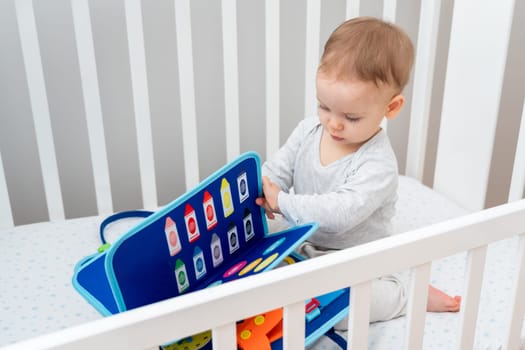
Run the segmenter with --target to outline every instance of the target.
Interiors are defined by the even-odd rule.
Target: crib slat
[[[394,23],[395,23],[396,17],[397,4],[397,0],[385,0],[383,3],[383,8],[382,19],[389,22]]]
[[[513,295],[511,299],[511,306],[506,333],[504,339],[503,349],[506,350],[517,349],[520,347],[521,339],[520,339],[523,320],[525,312],[525,300],[522,295],[525,295],[525,234],[521,234],[519,238],[516,278],[514,285]]]
[[[280,101],[279,97],[280,93],[280,73],[279,52],[280,36],[279,38],[280,26],[279,20],[280,16],[279,0],[266,0],[265,5],[265,25],[266,65],[266,156],[268,159],[277,151],[280,145],[280,127],[279,123],[280,115]]]
[[[516,150],[510,188],[508,202],[521,199],[525,190],[525,101],[524,99],[520,128]]]
[[[413,268],[413,275],[409,293],[410,297],[407,312],[407,326],[406,343],[408,349],[421,349],[423,345],[423,340],[425,323],[426,309],[428,294],[428,287],[431,269],[431,263],[427,263]]]
[[[413,91],[407,155],[406,174],[421,181],[423,180],[424,162],[426,148],[430,106],[432,94],[432,85],[439,24],[441,1],[430,1],[422,1],[419,22],[418,42],[415,62],[414,73]]]
[[[454,1],[454,6],[442,112],[435,171],[434,188],[459,204],[471,210],[478,210],[484,207],[502,86],[511,27],[514,0],[504,0],[496,2],[481,2],[474,0]],[[468,142],[465,142],[465,135],[469,135]],[[477,16],[471,15],[474,8]]]
[[[346,3],[346,19],[350,19],[356,17],[358,17],[360,13],[360,0],[347,0]]]
[[[283,312],[283,350],[289,350],[300,349],[304,347],[305,339],[305,307],[304,300],[303,301],[285,306]]]
[[[316,85],[316,74],[319,61],[320,38],[321,2],[320,0],[307,0],[306,15],[306,35],[305,58],[305,106],[304,115],[315,115],[317,110]]]
[[[47,95],[41,58],[39,42],[35,20],[34,11],[32,0],[22,0],[20,1],[15,1],[16,13],[18,23],[20,39],[27,80],[31,106],[42,172],[44,187],[50,220],[59,220],[65,218],[54,143]]]
[[[397,0],[387,0],[383,2],[383,8],[382,19],[388,22],[395,23],[396,18]],[[388,127],[388,122],[386,118],[383,118],[383,120],[381,124],[382,129],[386,131],[387,131]]]
[[[8,189],[2,160],[1,151],[0,154],[0,228],[9,228],[14,226],[13,216],[12,215],[12,211],[9,198]]]
[[[219,326],[212,329],[212,349],[236,349],[236,323],[232,322],[225,325]]]
[[[73,0],[71,3],[77,51],[86,119],[95,188],[98,213],[102,215],[110,214],[113,210],[109,171],[101,105],[92,31],[88,0]]]
[[[460,328],[458,344],[458,349],[472,349],[474,344],[474,340],[479,303],[481,291],[487,246],[486,245],[472,249],[468,252],[464,293],[461,304],[460,317]]]
[[[236,0],[222,0],[222,19],[223,41],[224,86],[225,112],[226,126],[226,143],[227,159],[231,162],[240,152],[239,96],[238,57],[237,32],[237,15]]]
[[[369,281],[360,284],[351,286],[350,301],[350,311],[348,321],[348,333],[349,340],[348,345],[348,349],[355,350],[368,348],[368,333],[370,314],[371,286],[371,282]]]
[[[184,163],[186,187],[188,190],[196,186],[200,180],[199,175],[199,164],[197,134],[194,79],[191,20],[190,4],[190,0],[175,0],[175,15],[177,44],[178,66],[182,131],[182,135],[184,154]]]
[[[155,178],[155,170],[151,126],[148,87],[145,54],[141,4],[140,0],[125,0],[125,9],[131,76],[138,148],[143,204],[145,208],[154,208],[158,206],[156,185]]]

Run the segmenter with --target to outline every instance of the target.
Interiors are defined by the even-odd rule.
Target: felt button
[[[265,268],[276,259],[279,255],[279,253],[274,253],[274,254],[268,257],[255,268],[254,271],[256,273],[264,269]]]
[[[259,315],[255,317],[254,321],[255,325],[259,326],[263,324],[265,320],[265,317],[263,315]]]
[[[246,266],[239,272],[239,276],[242,276],[246,274],[256,267],[262,260],[262,258],[258,258]]]
[[[289,265],[294,264],[295,262],[295,261],[292,257],[288,256],[284,258],[284,262],[285,262]]]
[[[240,335],[241,339],[246,340],[250,338],[251,336],[251,332],[248,330],[243,330]]]

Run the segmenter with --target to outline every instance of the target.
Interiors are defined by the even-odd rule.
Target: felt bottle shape
[[[234,212],[234,208],[232,198],[230,186],[229,182],[224,177],[221,182],[221,188],[220,188],[222,203],[224,216],[225,218],[232,214]]]
[[[206,273],[206,268],[205,264],[203,251],[197,246],[194,250],[193,259],[195,274],[197,279],[199,279],[203,277]]]
[[[255,233],[254,231],[253,224],[252,215],[248,208],[246,208],[244,214],[243,218],[243,222],[245,237],[245,241],[247,242],[252,238],[253,238]]]
[[[213,200],[213,198],[209,192],[205,190],[203,200],[203,209],[205,214],[206,222],[207,229],[210,230],[216,226],[217,224],[217,220],[215,208]]]
[[[186,226],[188,237],[189,242],[191,243],[195,241],[199,238],[200,234],[199,229],[196,218],[195,210],[193,208],[190,204],[186,204],[185,210],[185,214],[184,214]]]
[[[239,197],[240,204],[241,203],[249,197],[249,194],[247,180],[247,175],[245,171],[238,176],[237,181]]]
[[[220,265],[223,261],[223,256],[221,244],[220,240],[217,234],[213,233],[212,235],[210,247],[210,251],[212,252],[212,258],[213,266],[216,267]]]
[[[175,274],[179,293],[183,293],[189,286],[189,281],[185,265],[182,260],[178,259],[176,261],[175,270]]]
[[[175,222],[169,217],[166,218],[165,227],[165,233],[168,246],[171,257],[172,256],[176,255],[181,249],[181,245],[179,235],[176,226]]]
[[[240,246],[239,243],[239,238],[236,225],[232,223],[231,223],[229,227],[227,235],[228,239],[229,249],[230,254],[231,254],[238,250]]]

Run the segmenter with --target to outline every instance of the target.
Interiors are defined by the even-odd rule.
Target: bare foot
[[[428,294],[427,307],[427,311],[432,312],[457,312],[460,310],[461,296],[456,296],[452,297],[440,290],[430,285],[429,284]]]

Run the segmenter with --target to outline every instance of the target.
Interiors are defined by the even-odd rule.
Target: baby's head
[[[396,25],[371,17],[359,17],[347,21],[336,28],[326,43],[319,67],[318,72],[324,75],[341,81],[357,79],[365,82],[372,81],[380,88],[390,88],[396,94],[400,94],[408,81],[414,58],[414,50],[412,42],[406,33]]]
[[[348,151],[354,151],[379,131],[383,117],[393,118],[399,113],[405,101],[402,91],[409,79],[414,57],[413,46],[407,34],[398,27],[375,18],[362,17],[346,21],[335,30],[326,43],[317,74],[317,97],[319,101],[319,116],[321,122],[334,141]]]

